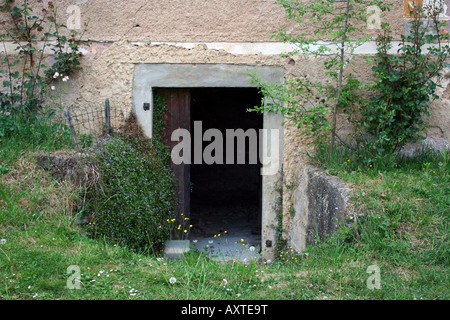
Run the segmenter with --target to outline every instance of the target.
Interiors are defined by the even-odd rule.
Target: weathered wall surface
[[[333,235],[339,227],[354,219],[355,215],[351,207],[350,199],[352,192],[351,188],[341,180],[335,177],[326,174],[320,170],[310,166],[305,166],[296,172],[299,183],[294,192],[293,207],[292,213],[286,216],[286,235],[290,242],[290,244],[295,250],[300,252],[304,250],[308,245],[323,241],[329,236]]]
[[[285,19],[284,9],[273,0],[167,0],[130,0],[126,1],[118,0],[59,0],[52,2],[58,7],[58,11],[63,20],[67,20],[68,24],[74,24],[73,16],[80,13],[80,28],[86,23],[90,23],[85,37],[92,41],[103,41],[115,42],[123,40],[130,41],[174,41],[178,42],[193,41],[225,42],[229,41],[252,42],[271,41],[270,35],[273,31],[283,29],[294,31],[293,24]],[[403,25],[403,5],[400,0],[395,0],[391,11],[384,14],[383,20],[391,23],[393,29],[397,36],[401,34]],[[49,1],[31,0],[32,6],[37,8],[36,13]],[[303,26],[301,31],[311,35],[312,29]],[[375,34],[377,30],[368,30],[369,33]],[[22,0],[16,0],[17,4]]]

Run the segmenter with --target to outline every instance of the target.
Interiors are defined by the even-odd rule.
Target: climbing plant
[[[271,84],[261,81],[257,75],[253,75],[253,82],[257,84],[264,96],[264,100],[261,106],[254,107],[251,111],[264,112],[281,112],[285,118],[292,121],[298,128],[307,128],[301,134],[314,136],[316,147],[323,150],[329,144],[329,152],[333,153],[336,138],[342,140],[337,134],[336,127],[337,109],[343,99],[342,92],[346,82],[350,76],[347,72],[346,66],[354,63],[354,50],[369,39],[364,31],[368,20],[368,9],[375,6],[382,11],[388,10],[390,5],[384,1],[372,0],[346,0],[342,1],[328,0],[309,1],[291,0],[280,0],[276,2],[284,7],[288,18],[294,22],[296,26],[295,30],[302,30],[303,33],[294,33],[283,30],[273,32],[273,38],[291,44],[294,49],[284,55],[289,56],[296,54],[307,54],[314,57],[322,57],[326,79],[315,80],[307,76],[292,80],[288,79],[282,83]],[[311,35],[307,35],[303,30],[312,29]],[[316,97],[325,97],[317,100]]]
[[[1,58],[0,72],[3,76],[2,87],[0,98],[0,103],[3,109],[16,110],[22,110],[29,114],[42,107],[44,95],[52,88],[52,82],[61,80],[66,81],[80,65],[81,56],[79,49],[81,44],[88,45],[82,39],[86,26],[82,33],[72,30],[67,30],[66,26],[58,22],[58,15],[57,8],[51,1],[39,12],[32,6],[28,0],[23,0],[20,6],[11,0],[3,0],[0,6],[0,10],[7,19],[1,22],[0,40],[2,44],[4,53]],[[48,51],[52,52],[55,61],[51,66],[44,64]],[[15,45],[14,50],[8,51],[8,43]]]
[[[443,75],[443,71],[450,53],[449,39],[450,35],[444,31],[445,23],[440,20],[440,15],[443,11],[443,1],[434,0],[423,6],[414,5],[411,9],[410,32],[406,35],[402,35],[401,42],[396,54],[390,54],[392,38],[390,27],[386,22],[382,26],[382,31],[377,38],[378,50],[373,68],[375,80],[373,86],[374,94],[370,95],[368,99],[359,105],[361,116],[355,123],[360,130],[356,139],[363,148],[360,152],[366,152],[371,160],[396,153],[407,143],[419,140],[426,126],[424,117],[428,116],[432,100],[440,99],[436,92]],[[365,131],[368,135],[362,134]]]
[[[81,40],[86,28],[80,33],[74,30],[70,30],[59,21],[60,17],[56,6],[51,2],[20,0],[0,0],[0,144],[9,143],[20,141],[28,146],[45,146],[52,149],[70,145],[69,133],[66,126],[53,122],[54,113],[62,103],[55,98],[61,98],[61,91],[54,91],[57,82],[62,81],[67,82],[74,71],[80,67],[81,56],[79,52],[80,44],[88,44]],[[49,56],[53,57],[54,63],[49,63]]]

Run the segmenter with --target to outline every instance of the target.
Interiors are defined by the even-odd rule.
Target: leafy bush
[[[391,55],[387,53],[391,46],[391,32],[386,24],[383,29],[384,33],[378,37],[379,51],[376,59],[377,65],[373,67],[376,77],[375,89],[377,94],[371,96],[367,104],[362,110],[362,116],[361,123],[364,129],[377,140],[367,145],[373,149],[372,154],[379,156],[391,152],[398,152],[407,142],[414,142],[421,138],[420,134],[425,128],[424,116],[429,116],[430,103],[439,97],[436,92],[445,62],[450,53],[450,47],[440,43],[449,39],[448,35],[441,35],[438,28],[434,35],[428,33],[428,28],[422,27],[424,18],[417,18],[412,21],[413,30],[409,36],[403,36],[402,44],[397,55]],[[423,45],[434,44],[438,47],[431,47],[424,53]],[[440,28],[441,24],[436,27]]]
[[[107,241],[127,247],[137,251],[148,251],[159,252],[168,238],[170,238],[173,226],[172,222],[176,200],[174,176],[169,166],[170,156],[170,151],[163,141],[165,126],[164,115],[167,108],[164,98],[154,95],[154,111],[153,136],[151,140],[145,138],[134,118],[129,119],[127,126],[123,129],[125,133],[108,136],[94,148],[102,182],[91,192],[90,203],[86,209],[92,218],[88,230],[93,236],[103,238]]]
[[[157,251],[161,249],[170,232],[167,221],[173,214],[174,202],[175,198],[174,194],[173,173],[154,149],[150,141],[141,138],[116,135],[112,137],[107,137],[99,143],[95,152],[98,159],[98,165],[101,172],[102,182],[94,191],[88,210],[92,215],[92,219],[89,225],[89,230],[92,235],[103,238],[107,241],[139,251],[151,249]]]
[[[70,36],[63,36],[65,26],[57,22],[57,9],[51,1],[41,8],[35,5],[34,1],[24,0],[19,3],[10,0],[0,2],[0,11],[2,15],[0,39],[5,50],[0,59],[0,115],[0,158],[6,163],[14,157],[16,153],[23,149],[32,150],[40,149],[49,151],[72,146],[69,132],[66,127],[54,121],[53,110],[57,107],[62,107],[60,102],[55,105],[50,102],[43,103],[48,98],[54,99],[59,98],[48,93],[55,89],[53,85],[60,80],[67,83],[69,75],[79,68],[81,56],[79,52],[79,46],[85,43],[76,31],[68,30]],[[52,50],[56,63],[49,66],[45,64],[46,50]],[[13,50],[7,51],[6,41],[16,45]],[[43,46],[39,45],[39,41],[43,42]],[[71,49],[65,51],[66,46]]]
[[[10,136],[14,131],[15,124],[10,114],[11,113],[6,113],[0,112],[0,139]]]
[[[288,120],[301,129],[300,134],[313,137],[313,143],[317,149],[328,149],[331,155],[334,151],[336,140],[343,141],[337,132],[337,112],[345,97],[345,79],[352,75],[346,65],[354,65],[356,60],[355,49],[370,39],[364,27],[368,22],[368,12],[375,6],[383,12],[390,10],[391,4],[386,1],[372,0],[346,0],[338,2],[327,0],[306,1],[296,0],[279,0],[275,2],[281,4],[285,9],[288,19],[297,24],[298,30],[304,30],[306,24],[313,27],[313,34],[308,36],[304,33],[291,33],[284,29],[274,32],[273,37],[291,45],[293,49],[282,56],[305,55],[323,59],[323,73],[312,76],[307,75],[284,80],[275,84],[263,82],[258,75],[252,74],[252,80],[260,90],[264,97],[261,106],[253,107],[251,111],[280,113]]]
[[[421,135],[427,127],[423,117],[428,116],[432,100],[440,99],[436,92],[443,75],[443,70],[446,66],[446,61],[450,54],[449,34],[441,32],[445,24],[438,18],[443,9],[442,2],[435,0],[426,5],[420,6],[415,6],[411,13],[411,32],[407,35],[402,35],[402,40],[396,54],[389,53],[393,46],[390,26],[386,23],[382,24],[382,29],[377,39],[378,51],[373,69],[375,81],[368,84],[363,83],[354,77],[348,77],[343,89],[341,104],[355,128],[354,140],[356,144],[354,151],[362,157],[364,165],[380,161],[391,162],[404,145],[422,139]],[[367,99],[363,93],[368,93]]]

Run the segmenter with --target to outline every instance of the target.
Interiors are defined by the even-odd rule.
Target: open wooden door
[[[175,129],[185,129],[190,131],[190,106],[191,98],[189,89],[156,89],[155,94],[165,97],[167,106],[167,111],[165,115],[166,126],[165,137],[165,142],[170,148],[171,151],[180,141],[171,141],[171,136]],[[190,164],[184,164],[176,165],[171,162],[171,168],[175,175],[175,179],[178,190],[178,204],[175,210],[175,216],[177,219],[178,224],[185,226],[186,222],[184,218],[190,218]],[[175,232],[174,237],[177,237],[179,234]]]

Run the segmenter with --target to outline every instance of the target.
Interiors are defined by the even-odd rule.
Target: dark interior
[[[229,234],[260,234],[260,216],[261,180],[259,158],[257,164],[249,164],[248,155],[245,164],[191,164],[190,168],[191,186],[191,219],[193,226],[191,237],[211,236],[225,231]],[[263,116],[254,112],[248,112],[247,109],[261,104],[261,96],[257,89],[251,88],[200,88],[191,90],[191,131],[194,127],[194,121],[202,121],[202,129],[203,133],[210,128],[218,129],[222,132],[224,146],[223,151],[226,160],[226,129],[255,129],[258,134],[263,125]],[[203,149],[212,142],[203,141]],[[246,147],[248,154],[248,145]]]

